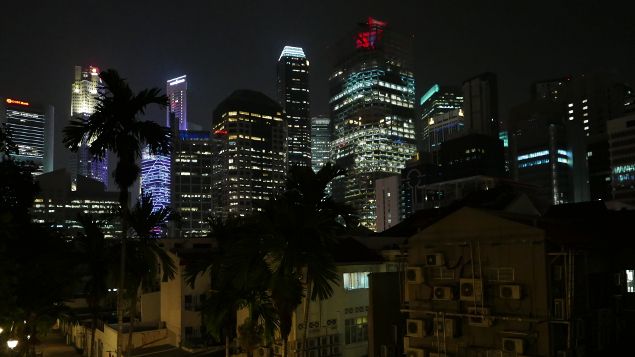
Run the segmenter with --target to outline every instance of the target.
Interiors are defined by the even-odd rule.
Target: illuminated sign
[[[186,81],[186,75],[184,75],[182,76],[168,80],[167,82],[169,85],[170,86],[176,85],[182,83]]]
[[[222,130],[223,129],[219,130],[215,130],[214,133],[214,134],[221,135],[227,135],[228,133],[228,131],[226,130]]]
[[[17,100],[7,98],[6,101],[7,104],[13,104],[25,106],[29,106],[30,104],[28,102]]]
[[[386,23],[369,17],[366,23],[368,26],[368,31],[361,32],[357,34],[355,38],[356,42],[356,48],[374,49],[376,45],[381,39],[383,35],[383,29],[386,25]]]

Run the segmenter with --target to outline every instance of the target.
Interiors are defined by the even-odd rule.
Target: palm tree
[[[336,177],[345,173],[343,169],[328,163],[315,174],[309,167],[293,167],[288,178],[286,191],[265,210],[265,220],[268,221],[274,237],[270,250],[270,256],[276,267],[274,275],[283,275],[291,279],[298,277],[306,286],[304,318],[305,326],[302,346],[306,346],[306,339],[308,328],[309,301],[328,299],[333,293],[332,285],[338,284],[339,279],[333,255],[338,243],[337,235],[348,227],[354,226],[355,222],[353,211],[346,205],[335,203],[327,192],[327,186]],[[299,301],[295,305],[289,304],[284,307],[292,312],[300,305]],[[282,334],[283,341],[286,345],[287,335]]]
[[[141,288],[153,286],[157,278],[160,274],[162,281],[175,278],[176,267],[170,256],[157,243],[158,229],[166,229],[166,222],[172,218],[172,211],[166,207],[153,209],[153,203],[150,195],[142,194],[139,200],[126,218],[134,233],[129,243],[126,266],[126,293],[129,304],[129,328],[127,354],[132,355],[133,346],[132,341],[138,294]]]
[[[171,149],[170,130],[151,121],[143,121],[138,118],[145,113],[147,108],[154,104],[161,106],[167,106],[167,97],[160,94],[159,88],[145,89],[135,94],[127,83],[115,70],[110,69],[99,73],[103,84],[104,95],[100,97],[94,113],[86,121],[81,118],[73,119],[69,125],[64,128],[64,144],[72,151],[76,151],[83,145],[88,145],[90,154],[97,159],[103,159],[110,150],[119,158],[114,173],[115,182],[120,189],[119,198],[123,218],[129,214],[129,189],[138,177],[140,170],[137,161],[141,156],[141,149],[146,146],[152,154],[168,154]],[[123,296],[127,229],[127,222],[124,218],[122,236],[119,283],[117,299],[118,320],[117,357],[121,356],[123,319]]]
[[[193,287],[198,276],[205,273],[211,274],[212,286],[212,293],[203,306],[202,317],[209,332],[217,339],[225,336],[226,357],[229,357],[229,342],[236,323],[236,315],[239,310],[247,309],[248,318],[239,325],[239,330],[250,335],[241,337],[240,342],[247,351],[251,351],[255,346],[252,342],[256,339],[259,345],[263,341],[271,341],[278,326],[278,318],[269,291],[272,276],[271,271],[264,258],[266,254],[262,240],[259,222],[250,217],[248,218],[230,218],[224,221],[218,220],[210,220],[211,230],[210,236],[215,240],[215,248],[210,255],[202,259],[189,259],[186,268],[186,281]]]
[[[76,241],[79,255],[81,258],[81,265],[85,268],[84,273],[87,280],[84,285],[83,290],[85,294],[85,299],[92,316],[91,327],[91,341],[90,356],[95,356],[95,333],[97,322],[100,318],[102,301],[106,298],[109,273],[110,249],[108,242],[105,238],[97,220],[93,216],[81,214],[78,216],[78,220],[84,231],[78,235]]]

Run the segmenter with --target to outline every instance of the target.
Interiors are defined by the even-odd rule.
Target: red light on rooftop
[[[228,133],[228,131],[226,130],[216,130],[215,129],[214,134],[219,135],[227,135]]]
[[[368,25],[368,31],[361,32],[357,34],[355,38],[356,48],[374,49],[376,45],[381,39],[383,35],[384,28],[387,24],[387,23],[375,19],[370,16],[365,24]]]
[[[8,98],[6,100],[7,105],[8,104],[12,104],[24,106],[29,106],[30,104],[31,103],[19,100],[16,100]]]

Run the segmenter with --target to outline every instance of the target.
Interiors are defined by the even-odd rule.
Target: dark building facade
[[[277,86],[279,103],[284,109],[288,127],[287,145],[288,149],[288,164],[291,165],[311,167],[311,130],[310,107],[309,70],[309,61],[306,57],[302,48],[298,47],[285,46],[279,58],[277,66]]]
[[[18,151],[13,157],[18,162],[26,163],[29,162],[34,165],[34,175],[52,171],[53,167],[54,137],[54,108],[51,106],[42,106],[23,100],[7,98],[0,98],[0,125],[4,126],[8,132],[11,139],[16,146]]]
[[[462,88],[464,101],[463,106],[465,129],[467,133],[471,133],[487,135],[494,137],[498,137],[500,128],[500,119],[498,110],[498,88],[496,74],[487,72],[464,81]]]
[[[608,122],[608,126],[609,146],[610,150],[612,194],[614,199],[631,204],[635,204],[635,111],[622,117],[614,119]]]
[[[223,142],[209,131],[178,131],[178,125],[173,126],[174,136],[171,185],[172,201],[172,208],[179,213],[181,220],[180,227],[171,235],[181,237],[201,237],[206,236],[210,229],[208,218],[214,215],[212,203],[217,202],[220,192],[214,185],[214,174],[220,171],[220,159],[219,155]]]
[[[576,125],[567,121],[563,110],[558,104],[548,100],[537,100],[514,107],[510,114],[512,170],[512,175],[515,180],[525,183],[539,186],[541,190],[538,194],[544,200],[553,204],[559,204],[585,200],[584,186],[585,182],[585,157],[582,133]]]
[[[90,214],[99,224],[106,238],[115,238],[120,236],[122,228],[118,213],[119,209],[119,193],[106,191],[103,182],[79,175],[74,181],[70,172],[65,169],[60,169],[35,177],[41,191],[36,195],[31,213],[33,222],[47,225],[56,230],[66,237],[72,237],[84,230],[78,221],[78,214]]]
[[[430,140],[425,129],[430,123],[430,120],[438,116],[438,115],[461,109],[463,105],[463,96],[459,88],[447,86],[442,86],[435,84],[421,97],[419,103],[420,115],[415,125],[415,129],[417,142],[417,147],[419,151],[430,151]]]
[[[440,165],[442,169],[444,180],[450,180],[477,175],[484,175],[494,177],[505,177],[504,162],[504,150],[502,141],[496,137],[479,134],[470,134],[447,141],[442,144],[440,155]]]
[[[287,167],[287,123],[280,105],[262,93],[249,90],[237,90],[220,103],[214,111],[213,128],[214,134],[219,136],[221,143],[219,170],[215,174],[215,182],[219,195],[213,202],[215,213],[224,218],[231,216],[245,216],[255,211],[259,211],[263,205],[285,186]]]
[[[415,79],[412,70],[412,45],[411,38],[401,35],[384,22],[370,18],[359,26],[353,41],[342,42],[344,47],[330,78],[330,109],[334,139],[333,144],[333,159],[348,171],[346,176],[335,181],[333,187],[333,197],[354,207],[359,214],[361,225],[374,230],[375,220],[375,179],[399,173],[406,163],[416,152],[414,132]]]
[[[583,175],[587,181],[583,183],[576,183],[576,190],[586,192],[581,200],[610,200],[612,196],[611,173],[607,124],[611,119],[621,116],[628,109],[626,104],[633,95],[632,89],[606,73],[594,73],[537,82],[532,85],[532,97],[538,100],[545,99],[558,104],[563,112],[568,127],[573,126],[578,128],[575,140],[581,141],[585,151],[586,171]]]

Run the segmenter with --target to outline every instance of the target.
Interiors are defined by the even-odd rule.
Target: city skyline
[[[275,62],[281,47],[290,43],[302,47],[312,60],[312,116],[328,113],[327,79],[332,63],[329,52],[349,23],[374,16],[415,37],[415,72],[417,79],[417,99],[434,83],[457,85],[474,74],[490,70],[498,75],[501,94],[501,116],[504,120],[510,107],[527,99],[531,81],[599,71],[616,72],[623,81],[634,82],[635,71],[629,64],[633,58],[628,45],[633,39],[633,26],[626,21],[626,11],[616,12],[585,1],[570,5],[549,3],[548,8],[541,3],[505,5],[495,3],[485,9],[470,3],[461,4],[461,12],[446,4],[420,4],[410,1],[397,8],[375,2],[320,5],[310,4],[285,7],[281,4],[255,5],[264,14],[258,18],[245,17],[230,26],[222,26],[239,11],[238,6],[220,5],[216,8],[198,8],[180,7],[174,16],[149,8],[144,4],[134,4],[123,7],[117,4],[69,6],[83,25],[93,17],[84,15],[95,10],[102,12],[94,31],[76,34],[72,41],[61,40],[72,29],[56,20],[44,31],[38,21],[25,21],[26,14],[36,19],[62,11],[52,4],[34,6],[28,11],[7,3],[0,22],[0,37],[8,48],[23,46],[18,42],[30,44],[29,48],[15,56],[0,56],[0,65],[12,71],[0,71],[0,94],[56,106],[56,135],[68,119],[68,94],[61,90],[72,78],[72,66],[79,64],[98,64],[103,68],[116,68],[137,87],[161,86],[168,79],[187,73],[190,90],[188,94],[190,121],[208,129],[214,107],[233,90],[243,88],[258,90],[275,98]],[[137,15],[147,15],[148,26],[172,20],[178,29],[156,39],[143,37],[146,32],[135,30]],[[118,29],[111,29],[101,21],[120,10],[124,10]],[[35,63],[36,56],[30,56],[31,48],[40,48],[52,54],[44,63]],[[276,16],[282,8],[293,14],[270,26],[266,19]],[[168,51],[162,43],[183,37],[193,40],[175,44],[176,48]],[[154,110],[147,115],[162,124],[164,114]],[[327,13],[333,17],[328,26],[320,26]],[[65,164],[65,159],[58,158],[55,167]],[[258,33],[259,40],[252,41],[252,33]],[[537,37],[546,39],[538,43],[532,40]],[[28,30],[19,24],[30,23]],[[56,152],[64,148],[58,144]]]

